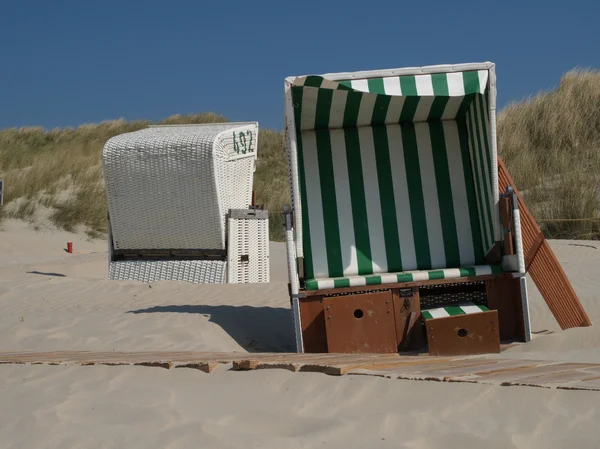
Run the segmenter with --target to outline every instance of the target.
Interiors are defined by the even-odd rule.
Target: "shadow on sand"
[[[177,313],[198,314],[209,317],[209,321],[219,325],[226,332],[241,346],[249,352],[295,352],[295,338],[291,310],[284,308],[258,307],[246,306],[233,306],[223,305],[219,306],[203,305],[170,305],[168,306],[157,306],[145,309],[133,310],[126,313],[136,314],[159,313]]]

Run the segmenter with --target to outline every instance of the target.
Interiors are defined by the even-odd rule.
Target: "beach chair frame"
[[[311,320],[312,327],[323,328],[324,324],[313,324],[314,314],[321,314],[325,298],[343,295],[350,301],[352,296],[385,290],[390,292],[393,297],[400,296],[400,290],[412,289],[416,294],[421,287],[433,285],[455,284],[459,289],[474,282],[484,284],[488,302],[499,311],[502,335],[528,342],[530,338],[529,311],[517,200],[512,197],[505,198],[511,213],[502,221],[500,215],[500,193],[498,189],[498,169],[496,139],[496,82],[495,65],[490,62],[469,64],[443,65],[357,72],[331,73],[320,76],[320,88],[335,90],[340,89],[339,83],[344,82],[351,85],[354,80],[371,80],[397,77],[461,73],[485,71],[487,78],[486,83],[489,124],[488,139],[490,147],[492,199],[491,205],[493,228],[493,249],[486,254],[486,262],[502,259],[503,272],[480,274],[432,279],[425,279],[421,276],[411,282],[396,282],[372,285],[362,282],[355,286],[348,286],[348,278],[342,282],[343,287],[336,286],[332,279],[322,282],[312,282],[311,288],[307,288],[303,241],[303,208],[307,206],[302,202],[299,170],[298,147],[298,130],[292,89],[298,83],[307,83],[308,77],[289,77],[284,81],[286,149],[289,171],[292,205],[286,211],[286,242],[288,262],[290,298],[296,337],[297,352],[320,352],[325,346],[321,343],[305,345],[304,338],[307,334],[307,324],[303,320]],[[505,252],[504,243],[512,239],[515,243]],[[325,338],[325,330],[321,329],[317,340]],[[511,231],[510,237],[505,239],[504,232]],[[312,307],[312,313],[306,310]],[[355,124],[354,126],[371,126]]]

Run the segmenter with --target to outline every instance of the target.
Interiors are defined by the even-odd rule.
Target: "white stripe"
[[[387,95],[393,95],[400,96],[402,95],[400,81],[400,77],[389,77],[383,78],[384,90]]]
[[[301,130],[309,130],[314,129],[316,109],[318,90],[317,88],[305,87],[303,90],[302,104],[301,119]]]
[[[335,190],[340,237],[342,255],[343,271],[344,276],[353,275],[358,275],[358,269],[355,240],[352,212],[352,206],[350,192],[350,183],[346,155],[345,139],[344,130],[338,129],[330,131]]]
[[[475,259],[474,250],[466,188],[457,122],[453,121],[447,121],[443,123],[447,154],[453,202],[453,206],[456,223],[456,229],[458,238],[460,261],[461,266],[467,266],[475,263]]]
[[[380,275],[381,279],[381,283],[384,284],[397,283],[397,274],[382,274]]]
[[[340,83],[323,78],[321,83],[320,88],[329,89],[337,89]]]
[[[428,271],[410,271],[406,273],[411,274],[414,282],[420,281],[429,280],[429,278]]]
[[[413,120],[413,122],[424,122],[428,119],[431,109],[434,99],[435,101],[435,96],[423,96],[425,97],[420,97],[415,113]]]
[[[352,89],[364,92],[369,92],[368,85],[368,80],[365,79],[357,80],[356,79],[351,81],[351,85]]]
[[[480,70],[479,72],[478,70],[478,75],[480,86],[480,91],[483,95],[487,86],[487,83],[489,74],[488,70]]]
[[[461,277],[460,269],[456,269],[455,268],[451,269],[446,269],[442,270],[444,274],[444,279],[450,279],[457,278]]]
[[[317,281],[319,290],[326,289],[330,289],[335,287],[334,280],[335,279],[327,279],[325,280],[321,280]]]
[[[302,86],[304,85],[307,78],[308,77],[299,77],[295,79],[292,84],[294,87],[298,86]]]
[[[441,268],[445,267],[446,263],[441,221],[433,158],[429,128],[428,123],[416,123],[415,127],[417,142],[421,177],[423,190],[424,206],[426,217],[432,269]]]
[[[477,276],[483,275],[487,275],[492,274],[492,270],[490,266],[488,265],[483,265],[479,266],[475,266],[475,272]]]
[[[431,314],[432,318],[439,318],[446,317],[450,316],[447,311],[443,308],[440,308],[436,309],[431,309],[426,311],[429,312]]]
[[[398,232],[400,244],[402,264],[403,270],[413,270],[417,268],[416,252],[415,248],[409,197],[401,129],[401,125],[389,125],[387,128],[389,147],[390,163],[393,168],[393,188],[398,226]]]
[[[372,127],[362,127],[358,128],[360,149],[363,173],[367,214],[368,218],[369,233],[371,248],[371,253],[374,273],[387,272],[387,262],[380,197],[375,155]]]
[[[306,205],[309,218],[309,225],[314,273],[314,278],[329,278],[327,258],[322,201],[318,165],[316,136],[314,131],[303,131],[302,138],[306,184],[307,203]]]
[[[463,72],[452,72],[446,74],[447,78],[448,87],[449,95],[452,96],[459,96],[461,97],[465,95],[464,86]]]
[[[479,160],[476,149],[477,143],[477,139],[473,132],[472,120],[473,116],[472,109],[473,105],[470,106],[466,119],[467,125],[467,136],[474,182],[480,228],[481,236],[484,248],[484,256],[487,252],[489,243],[489,238],[486,225],[487,221],[482,202],[482,198],[484,194],[483,183],[479,172],[480,172]],[[473,135],[473,139],[471,139],[471,135]]]
[[[347,99],[348,91],[342,90],[335,90],[333,92],[331,108],[330,113],[329,128],[341,128],[343,124],[344,113]]]
[[[442,116],[442,120],[453,120],[455,119],[464,98],[465,97],[458,97],[450,97],[445,107],[444,112]]]
[[[372,120],[373,112],[375,106],[375,102],[377,98],[377,94],[363,94],[362,97],[357,120],[357,126],[370,125]]]
[[[419,75],[415,76],[416,89],[419,96],[433,96],[434,94],[432,79],[431,74],[425,75]]]
[[[394,124],[399,123],[401,114],[405,101],[406,97],[395,96],[391,98],[389,105],[386,117],[386,124]]]
[[[460,305],[459,307],[466,313],[464,314],[470,314],[483,312],[479,306],[475,305]]]
[[[356,277],[349,278],[350,287],[351,286],[353,287],[358,286],[362,286],[366,285],[366,278],[363,276],[354,276]]]

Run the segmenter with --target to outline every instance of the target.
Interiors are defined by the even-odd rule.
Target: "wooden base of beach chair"
[[[391,288],[381,286],[353,287],[306,292],[306,297],[300,298],[299,303],[304,353],[385,353],[406,351],[425,348],[429,334],[425,335],[425,326],[421,316],[421,309],[468,301],[485,305],[496,314],[496,329],[499,341],[526,341],[522,299],[519,279],[508,275],[465,277],[458,282],[454,280],[413,282],[409,286],[393,284]],[[475,347],[473,353],[481,353],[481,348]]]
[[[485,311],[485,312],[429,319],[425,321],[428,345],[430,355],[440,356],[459,355],[470,355],[500,352],[500,344],[498,314],[496,310]]]

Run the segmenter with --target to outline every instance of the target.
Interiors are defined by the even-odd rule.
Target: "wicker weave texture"
[[[228,223],[228,283],[268,283],[270,280],[269,263],[269,244],[268,219],[243,219],[229,218]]]
[[[185,261],[149,261],[135,260],[133,261],[118,261],[110,262],[109,267],[109,279],[114,280],[131,280],[149,283],[151,282],[168,280],[189,282],[194,283],[224,283],[226,272],[226,261],[193,260]]]
[[[103,163],[109,211],[115,249],[191,249],[195,248],[216,249],[225,249],[225,224],[227,210],[233,207],[246,208],[251,200],[253,170],[255,165],[258,124],[230,124],[154,127],[114,137],[107,142],[103,151]],[[238,140],[234,146],[235,137],[242,134],[247,142],[252,139],[254,151],[248,151],[249,147],[246,142],[245,153]]]

